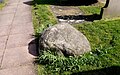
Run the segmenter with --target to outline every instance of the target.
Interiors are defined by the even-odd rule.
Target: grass
[[[38,75],[108,75],[109,72],[109,75],[118,75],[119,73],[120,68],[119,68],[116,70],[115,71],[113,67],[113,71],[107,70],[101,71],[101,69],[105,68],[109,69],[107,68],[114,66],[120,67],[120,24],[120,19],[115,19],[117,20],[112,19],[114,20],[102,20],[94,22],[79,24],[74,25],[74,27],[83,33],[88,39],[91,45],[92,51],[88,53],[81,55],[78,57],[71,57],[73,56],[67,57],[54,55],[52,52],[48,51],[44,51],[41,56],[39,56],[37,60],[39,65],[38,66]],[[56,19],[52,13],[51,12],[49,5],[43,4],[38,4],[38,3],[33,6],[33,21],[36,35],[40,34],[45,28],[49,27],[49,25],[53,25],[57,23]],[[90,6],[86,7],[82,6],[79,8],[87,14],[98,14],[100,10],[100,7]],[[96,72],[91,72],[94,70]],[[117,71],[119,72],[116,72]],[[75,73],[77,74],[74,74]]]
[[[99,7],[97,6],[80,6],[80,10],[84,13],[88,15],[95,14],[100,14],[101,9],[100,5]]]
[[[96,3],[96,4],[89,6],[79,6],[80,9],[84,14],[89,15],[96,14],[100,14],[101,8],[105,6],[104,5],[103,3]]]
[[[52,12],[51,11],[50,7],[49,6],[49,5],[35,4],[33,7],[33,20],[35,32],[35,34],[37,34],[41,33],[44,29],[57,23],[57,21]],[[38,0],[40,1],[42,0]]]
[[[53,25],[57,23],[57,21],[55,17],[51,11],[50,6],[48,5],[40,4],[38,3],[43,1],[41,0],[34,0],[33,4],[34,2],[34,5],[32,7],[33,23],[34,25],[34,30],[36,37],[39,37],[41,35],[39,34],[43,32],[42,31],[48,27]],[[45,73],[44,70],[44,66],[42,65],[38,65],[38,75],[43,75]]]
[[[0,3],[0,11],[5,5],[4,1],[3,3]]]
[[[47,71],[47,73],[46,75],[50,74],[51,75],[71,75],[72,73],[86,71],[94,70],[108,67],[115,66],[120,66],[120,28],[119,23],[120,25],[120,20],[114,20],[110,21],[100,21],[91,23],[79,24],[75,25],[75,29],[76,28],[83,33],[87,37],[91,44],[92,50],[92,51],[81,56],[77,57],[61,57],[53,55],[51,52],[44,52],[42,56],[38,59],[40,60],[39,63],[45,65],[45,71]],[[110,72],[108,73],[110,73],[114,75],[114,73]],[[95,75],[99,74],[97,73],[99,72],[95,72],[96,73]],[[85,75],[90,75],[86,73]],[[102,73],[101,71],[102,75],[104,72]]]

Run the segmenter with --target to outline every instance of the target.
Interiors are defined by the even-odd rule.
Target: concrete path
[[[34,42],[30,42],[35,38],[32,37],[33,33],[32,21],[31,12],[31,7],[28,5],[24,3],[29,1],[27,0],[8,0],[8,4],[0,12],[0,75],[36,75],[35,71],[35,67],[33,63],[35,56],[31,52],[36,53],[33,51],[35,46]]]

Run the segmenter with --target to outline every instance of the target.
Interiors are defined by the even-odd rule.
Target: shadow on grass
[[[72,75],[120,75],[120,67],[118,66],[114,66],[106,68],[95,70],[87,71],[75,73],[71,74]]]
[[[96,0],[36,0],[32,1],[28,1],[23,3],[25,4],[32,5],[39,4],[43,4],[52,5],[65,6],[78,6],[85,5],[89,5],[99,2]]]
[[[103,13],[104,9],[102,7],[101,10],[100,14],[96,14],[88,15],[67,15],[61,16],[57,16],[58,19],[69,20],[83,20],[88,21],[101,20],[102,18]]]

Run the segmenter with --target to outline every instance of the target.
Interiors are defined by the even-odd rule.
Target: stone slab
[[[27,16],[32,15],[30,14],[32,13],[27,11],[23,12],[19,10],[16,12],[15,18],[16,17],[23,16]],[[22,13],[21,14],[21,12],[22,12]]]
[[[5,52],[3,62],[1,68],[5,69],[3,68],[9,68],[19,66],[28,64],[33,62],[35,57],[29,53],[28,46],[22,46],[24,47],[19,47],[8,49],[5,50]]]
[[[21,33],[25,34],[23,33],[32,34],[33,34],[34,30],[33,29],[32,24],[28,23],[24,23],[26,24],[14,25],[13,24],[10,34],[23,34]]]
[[[31,11],[30,7],[31,8],[29,5],[25,4],[22,4],[18,6],[18,10],[19,8],[18,12],[26,12],[24,11],[29,12]]]
[[[7,41],[7,36],[0,36],[0,51],[5,49],[6,39]]]
[[[0,10],[0,14],[11,14],[12,12],[12,14],[16,12],[17,6],[11,6],[7,7],[7,6],[3,8],[1,12]]]
[[[0,15],[0,26],[11,25],[14,17],[14,14],[5,14],[3,15],[4,14]]]
[[[116,17],[120,17],[120,0],[110,0],[108,7],[104,9],[104,13],[103,16],[106,17],[111,18]]]
[[[28,23],[32,21],[32,17],[29,15],[25,15],[27,16],[16,16],[18,17],[15,16],[13,23],[14,24],[19,24]]]
[[[0,66],[1,66],[2,63],[3,55],[4,55],[4,50],[0,50]],[[0,67],[0,68],[2,68]]]
[[[0,75],[36,75],[35,72],[35,68],[34,67],[30,65],[25,65],[27,66],[21,66],[12,68],[4,69],[0,70]]]
[[[16,5],[17,6],[19,2],[19,0],[9,0],[7,4],[9,6]]]
[[[8,2],[6,6],[0,11],[0,43],[0,75],[36,75],[35,68],[33,64],[34,59],[35,57],[34,52],[33,54],[36,45],[34,44],[30,44],[30,43],[33,39],[33,30],[32,23],[31,10],[29,5],[23,3],[27,0],[8,0]]]
[[[10,26],[0,26],[0,36],[7,36],[8,35],[10,31],[9,32]]]
[[[10,35],[7,43],[7,47],[6,48],[8,49],[18,47],[27,46],[31,40],[32,38],[32,34],[16,34],[14,35]]]
[[[1,36],[0,39],[0,66],[1,64],[1,63],[3,55],[5,49],[6,39],[7,41],[7,36]]]

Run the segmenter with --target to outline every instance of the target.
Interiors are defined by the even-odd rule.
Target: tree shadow
[[[73,75],[120,75],[120,67],[118,66],[113,66],[109,67],[101,69],[88,71],[81,72],[70,74]]]
[[[39,4],[43,4],[52,5],[65,6],[77,6],[86,5],[90,5],[98,2],[98,0],[78,0],[80,1],[76,0],[35,0],[33,1],[28,1],[23,3],[25,4],[32,5]]]
[[[28,45],[28,49],[30,54],[34,56],[39,56],[39,38],[35,38],[35,39],[31,41]]]
[[[58,19],[69,20],[80,20],[91,21],[98,20],[102,19],[102,17],[104,9],[102,7],[101,10],[100,14],[87,15],[69,15],[57,16]]]

